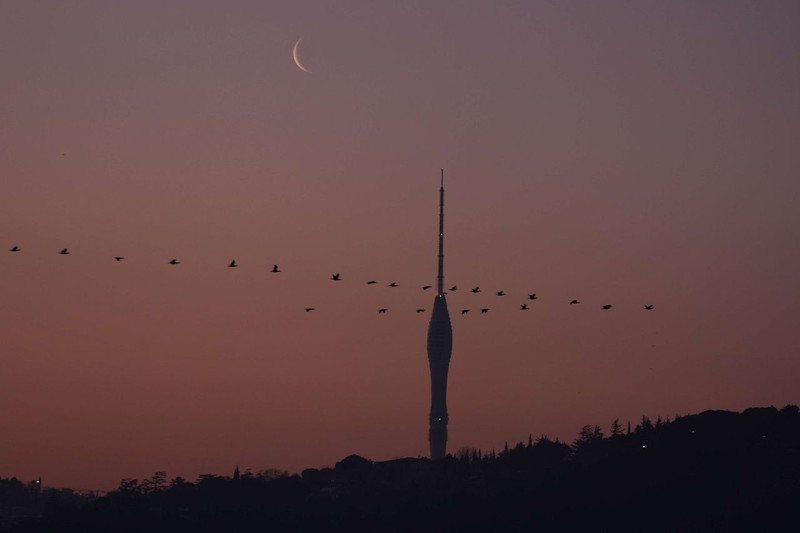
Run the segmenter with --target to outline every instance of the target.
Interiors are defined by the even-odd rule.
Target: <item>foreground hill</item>
[[[623,431],[616,422],[607,438],[598,426],[585,426],[571,445],[541,437],[496,453],[465,449],[436,463],[420,458],[375,462],[356,456],[346,457],[333,468],[305,470],[300,476],[271,471],[232,477],[204,476],[193,483],[176,478],[168,482],[162,472],[145,481],[123,480],[118,490],[84,504],[55,498],[45,508],[44,517],[11,524],[11,531],[286,531],[330,530],[355,531],[574,531],[587,529],[606,531],[798,531],[796,505],[800,498],[800,414],[796,405],[782,408],[755,408],[743,412],[709,411],[654,424],[645,417],[633,431]]]

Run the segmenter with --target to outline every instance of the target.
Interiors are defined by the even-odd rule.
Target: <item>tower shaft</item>
[[[431,408],[429,416],[429,438],[431,459],[438,459],[444,457],[446,453],[448,415],[446,402],[447,382],[449,363],[452,351],[452,329],[444,291],[443,252],[444,230],[444,203],[443,170],[442,171],[440,194],[439,227],[439,243],[437,289],[428,330],[427,343],[427,350],[431,376]]]

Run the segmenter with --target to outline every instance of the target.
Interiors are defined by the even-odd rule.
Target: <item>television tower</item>
[[[434,302],[428,330],[427,343],[427,351],[431,375],[431,408],[429,418],[429,432],[430,454],[431,459],[436,460],[444,457],[446,453],[448,415],[446,402],[447,382],[449,365],[452,349],[452,330],[444,290],[444,258],[443,251],[444,229],[444,201],[443,168],[441,174],[439,222],[438,271],[437,282],[437,292]]]

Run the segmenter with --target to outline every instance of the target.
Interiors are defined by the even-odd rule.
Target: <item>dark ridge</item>
[[[614,419],[607,436],[599,426],[585,425],[571,445],[542,436],[510,447],[507,443],[501,452],[464,448],[437,461],[419,457],[377,462],[352,454],[330,468],[308,468],[298,476],[275,470],[239,473],[238,466],[233,477],[202,475],[193,483],[158,472],[146,480],[123,479],[117,489],[104,496],[79,494],[67,489],[42,489],[35,482],[27,485],[14,478],[0,480],[0,530],[17,532],[330,531],[684,531],[797,531],[796,503],[800,497],[800,409],[792,404],[783,408],[750,408],[743,412],[709,411],[669,420],[642,418],[632,430]]]

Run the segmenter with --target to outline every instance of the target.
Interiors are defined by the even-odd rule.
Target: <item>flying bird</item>
[[[115,256],[114,259],[118,262],[124,259],[124,257],[122,256]]]
[[[450,291],[455,291],[457,290],[457,286],[456,285],[452,286],[449,290]]]
[[[536,294],[537,293],[530,293],[532,294],[528,294],[528,299],[531,300],[536,300],[538,298]]]
[[[335,281],[339,281],[341,280],[340,275],[339,273],[335,273],[331,275],[331,280]]]
[[[176,259],[171,259],[173,260],[169,261],[169,264],[173,265],[177,265],[181,263]]]
[[[233,268],[238,267],[235,260],[232,260],[228,266],[228,267]]]
[[[526,304],[521,304],[520,306],[520,310],[528,310],[528,305]]]
[[[497,296],[503,296],[505,295],[504,291],[501,290],[496,293]]]
[[[315,308],[313,307],[307,307],[306,309],[305,307],[305,312],[307,313],[315,310]]]
[[[66,247],[59,252],[59,254],[64,255],[69,255],[70,253]]]
[[[376,282],[378,281],[371,280],[366,283],[369,285],[378,283]]]
[[[612,306],[611,304],[607,304],[602,306],[602,309],[607,310],[611,308],[612,308]]]
[[[271,272],[274,273],[278,273],[282,271],[279,269],[277,264],[274,264],[272,269]]]
[[[387,310],[386,308],[382,308],[378,310],[378,314],[384,314],[388,311]]]
[[[464,315],[468,314],[469,313],[469,309],[463,309],[462,311],[461,309],[461,314]]]
[[[419,313],[424,313],[425,311],[425,309],[423,308],[419,308],[421,309],[416,309],[416,312]]]
[[[570,300],[570,305],[578,304],[580,303],[579,300],[575,299],[571,301]]]
[[[389,287],[396,287],[399,285],[395,282],[391,282],[389,285]]]
[[[651,310],[653,309],[653,305],[651,303],[650,305],[646,305],[644,306],[645,310]]]
[[[433,287],[429,285],[427,285],[422,287],[422,290],[427,290]]]
[[[480,291],[480,290],[479,286],[477,286],[472,289],[471,288],[472,293],[479,293]]]
[[[491,308],[482,308],[480,311],[481,314],[487,314],[490,309]]]
[[[9,249],[10,252],[16,252],[20,251],[20,248],[16,245]]]

